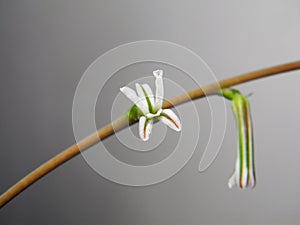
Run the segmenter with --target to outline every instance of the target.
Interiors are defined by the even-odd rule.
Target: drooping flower
[[[239,92],[239,91],[231,89],[222,89],[221,94],[228,99],[232,100],[232,107],[235,117],[237,125],[238,131],[238,146],[236,163],[235,168],[233,175],[229,178],[228,184],[229,188],[236,186],[238,186],[243,189],[250,187],[250,188],[254,188],[256,183],[255,169],[254,156],[253,135],[249,104],[248,99]]]
[[[152,72],[155,78],[156,94],[154,96],[150,87],[148,84],[141,84],[136,83],[136,92],[132,89],[128,87],[124,87],[120,88],[120,91],[131,100],[140,111],[142,115],[139,116],[139,135],[142,140],[146,142],[149,138],[152,130],[153,123],[158,120],[162,121],[165,124],[171,128],[176,131],[181,131],[181,124],[179,119],[173,111],[169,109],[162,109],[163,99],[164,95],[163,78],[163,70],[157,70]]]

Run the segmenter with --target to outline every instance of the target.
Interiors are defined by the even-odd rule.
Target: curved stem
[[[32,184],[56,168],[77,155],[81,152],[89,148],[100,141],[110,136],[128,126],[128,119],[126,116],[122,116],[111,124],[110,123],[93,134],[87,137],[78,143],[73,145],[43,164],[24,177],[0,196],[0,208],[2,207],[11,200]],[[163,108],[169,108],[193,100],[204,97],[208,95],[217,94],[221,88],[231,87],[232,86],[250,81],[266,77],[281,73],[300,69],[300,61],[298,61],[255,71],[244,74],[220,81],[220,82],[211,84],[207,86],[197,89],[171,99],[163,103]]]

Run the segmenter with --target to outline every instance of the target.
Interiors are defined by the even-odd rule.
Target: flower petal
[[[233,188],[233,187],[237,186],[237,177],[235,171],[232,176],[229,178],[228,185],[229,188]]]
[[[162,77],[163,75],[163,70],[157,70],[153,71],[153,73],[154,77],[155,75],[155,78]]]
[[[140,98],[145,98],[145,96],[141,86],[139,83],[137,83],[135,84],[137,92],[137,93]]]
[[[141,86],[140,84],[136,83],[136,89],[138,94],[140,98],[141,99],[143,100],[143,104],[147,107],[148,113],[152,113],[153,112],[154,98],[152,91],[149,85],[148,84],[144,84]]]
[[[163,70],[155,70],[157,71],[153,71],[153,75],[155,76],[156,80],[155,79],[156,90],[155,107],[158,109],[162,108],[162,106],[164,95],[163,78],[162,79],[163,74]]]
[[[149,108],[146,97],[142,87],[139,83],[134,84],[136,85],[136,88],[138,95],[140,98],[141,103],[146,110],[147,108],[147,113],[149,113],[151,108],[151,106],[149,110]],[[144,115],[146,115],[145,113]]]
[[[145,91],[147,94],[147,95],[149,98],[152,106],[154,106],[154,96],[152,90],[148,84],[143,84],[142,86]]]
[[[146,115],[148,112],[149,114],[148,109],[143,100],[143,99],[138,96],[134,90],[130,88],[125,86],[125,87],[120,88],[120,91],[129,99],[141,110],[144,115]]]
[[[239,159],[241,159],[237,156],[235,168],[235,170],[233,174],[229,179],[228,184],[229,188],[231,188],[235,187],[239,184],[240,172],[240,163]]]
[[[256,184],[255,166],[254,157],[254,147],[252,122],[251,119],[249,102],[247,98],[245,98],[245,125],[247,128],[247,147],[248,173],[248,180],[247,182],[249,187],[254,188]]]
[[[163,109],[161,115],[160,120],[165,124],[176,131],[180,131],[181,129],[181,124],[179,119],[175,113],[172,110],[168,109]]]
[[[146,117],[142,116],[141,116],[139,120],[139,134],[140,138],[144,141],[147,141],[149,139],[151,132],[153,124],[153,121],[151,120],[146,119]]]

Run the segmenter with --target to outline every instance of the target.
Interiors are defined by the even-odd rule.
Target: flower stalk
[[[128,126],[128,118],[126,115],[111,123],[101,128],[96,132],[85,138],[79,142],[67,148],[25,176],[13,185],[0,196],[0,208],[1,208],[41,178],[76,156],[81,152],[88,149],[99,142]],[[191,91],[182,95],[177,96],[167,101],[164,101],[162,108],[168,108],[201,98],[206,97],[209,95],[220,94],[220,88],[228,88],[235,85],[283,73],[291,71],[300,70],[300,61],[297,61],[262,69],[232,77]],[[132,120],[131,124],[136,122],[138,120]]]

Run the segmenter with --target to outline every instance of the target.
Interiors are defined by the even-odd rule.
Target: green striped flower
[[[152,90],[148,84],[141,84],[136,83],[136,92],[132,89],[128,87],[123,87],[119,90],[129,99],[135,104],[129,111],[128,116],[130,122],[134,120],[139,119],[139,134],[140,138],[144,141],[148,140],[150,136],[154,122],[159,120],[171,128],[176,131],[181,131],[181,123],[179,119],[175,113],[170,109],[162,109],[163,99],[164,95],[163,76],[163,70],[154,70],[153,74],[155,78],[156,94],[154,97]]]
[[[232,107],[235,117],[237,125],[238,131],[238,147],[236,164],[234,173],[230,178],[228,184],[229,188],[239,185],[240,188],[244,189],[249,187],[254,188],[256,183],[255,170],[254,158],[253,135],[251,119],[248,99],[244,96],[237,90],[231,89],[222,89],[221,94],[228,99],[232,100]]]

